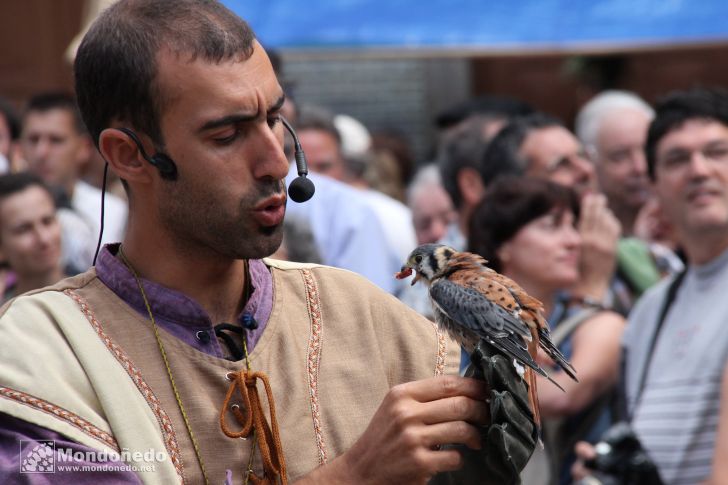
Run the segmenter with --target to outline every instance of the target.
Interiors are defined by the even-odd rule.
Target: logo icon
[[[55,442],[51,440],[28,441],[20,440],[20,452],[21,456],[20,473],[55,473]]]

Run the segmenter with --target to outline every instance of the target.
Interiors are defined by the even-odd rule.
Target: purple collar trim
[[[208,332],[214,337],[213,326],[222,322],[211,322],[210,317],[196,301],[178,291],[170,289],[146,279],[141,279],[146,294],[156,321],[163,328],[179,338],[201,350],[216,355],[215,349],[220,345],[213,345],[213,350],[204,345],[200,348],[194,336],[200,331]],[[120,244],[111,244],[104,247],[99,255],[96,267],[97,277],[120,298],[140,314],[147,317],[147,310],[133,274],[115,255]],[[249,260],[249,270],[252,287],[252,293],[243,311],[238,318],[239,323],[243,325],[246,315],[252,316],[258,324],[258,328],[247,332],[248,351],[251,351],[261,336],[270,316],[273,300],[273,285],[272,276],[266,265],[260,260]],[[217,339],[211,338],[214,344]]]

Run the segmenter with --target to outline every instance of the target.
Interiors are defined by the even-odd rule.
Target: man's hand
[[[593,471],[584,465],[585,463],[596,458],[596,452],[593,446],[589,442],[580,441],[575,446],[574,450],[577,457],[576,462],[572,465],[571,472],[573,478],[575,482],[585,479],[587,477],[592,475]]]
[[[537,433],[529,406],[527,386],[506,357],[479,346],[471,356],[472,362],[466,374],[476,378],[449,376],[432,378],[403,384],[392,388],[383,401],[364,433],[351,449],[327,465],[315,470],[296,484],[300,485],[320,483],[333,484],[424,484],[434,477],[436,484],[489,484],[506,485],[520,483],[519,474],[529,459],[536,445]]]
[[[488,392],[486,382],[455,376],[444,376],[406,383],[392,388],[385,398],[361,437],[346,453],[307,477],[313,483],[390,484],[423,484],[439,472],[455,470],[462,466],[463,460],[459,450],[441,446],[451,444],[461,444],[472,449],[481,449],[481,438],[480,427],[488,423],[488,408],[485,402]]]
[[[575,293],[583,297],[588,297],[601,302],[606,296],[615,267],[617,243],[621,232],[621,227],[619,222],[607,206],[605,197],[601,194],[587,194],[582,200],[578,229],[582,239],[581,254],[581,279]]]
[[[649,243],[659,243],[675,251],[676,243],[674,229],[665,216],[659,201],[657,198],[650,198],[639,211],[634,224],[632,235]]]

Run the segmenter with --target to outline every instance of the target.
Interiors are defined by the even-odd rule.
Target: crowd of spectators
[[[539,388],[545,447],[523,474],[526,483],[568,484],[591,473],[584,463],[595,456],[594,446],[614,422],[629,421],[665,484],[728,483],[728,464],[719,458],[728,448],[728,335],[721,328],[728,314],[721,301],[728,287],[728,93],[719,90],[697,89],[669,94],[653,107],[633,93],[607,90],[586,103],[576,117],[573,132],[566,123],[520,101],[492,96],[473,99],[446,111],[434,121],[439,132],[433,158],[412,165],[411,154],[400,157],[392,147],[397,133],[372,135],[362,123],[347,115],[287,99],[286,111],[306,152],[317,194],[307,204],[288,203],[284,244],[276,257],[335,266],[355,271],[432,319],[425,287],[404,287],[392,277],[417,243],[440,243],[482,254],[493,268],[509,276],[542,301],[557,344],[578,370],[579,383],[554,373],[564,392],[544,381]],[[123,189],[105,193],[102,210],[103,161],[93,146],[71,94],[50,92],[31,97],[18,113],[8,101],[0,100],[0,228],[0,285],[4,301],[85,270],[93,264],[97,244],[121,241],[128,221]],[[297,175],[293,163],[288,181]]]

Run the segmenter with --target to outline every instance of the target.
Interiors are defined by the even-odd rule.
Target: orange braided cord
[[[253,431],[257,437],[264,470],[264,477],[260,478],[251,472],[250,480],[255,484],[273,484],[278,476],[282,485],[288,485],[284,458],[275,409],[274,397],[266,374],[259,371],[240,371],[231,373],[234,377],[226,395],[220,415],[220,425],[226,436],[233,438],[250,437]],[[243,402],[242,406],[233,406],[231,410],[237,421],[243,427],[238,431],[232,430],[226,422],[225,416],[236,389],[238,390]],[[257,387],[258,378],[263,383],[269,405],[271,425],[266,420]]]

